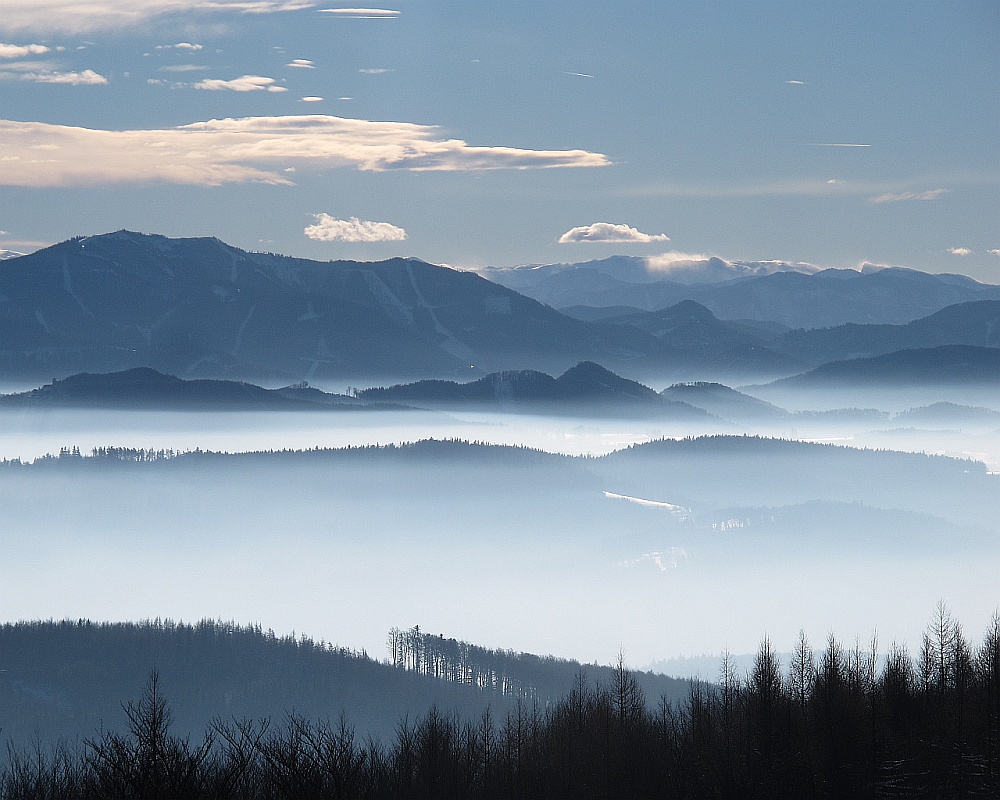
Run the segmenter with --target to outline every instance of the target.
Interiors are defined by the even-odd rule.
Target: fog
[[[963,462],[814,448],[770,453],[745,440],[728,439],[687,451],[649,446],[598,460],[444,445],[389,451],[274,456],[186,457],[153,464],[62,460],[0,469],[0,601],[7,619],[86,617],[105,620],[169,617],[191,621],[206,617],[259,623],[280,633],[298,631],[382,656],[387,629],[412,625],[483,644],[609,664],[621,649],[634,667],[682,655],[752,652],[766,634],[778,650],[791,649],[801,627],[819,645],[831,631],[844,640],[906,641],[914,651],[936,602],[943,598],[975,639],[998,607],[998,476]],[[986,423],[897,424],[892,418],[814,417],[755,424],[737,421],[681,425],[655,421],[458,412],[188,413],[5,410],[0,417],[0,458],[30,460],[65,447],[115,447],[233,452],[398,443],[434,438],[523,445],[553,453],[599,456],[660,438],[746,433],[975,458],[1000,471],[1000,435]],[[855,405],[897,413],[912,407],[855,395]]]

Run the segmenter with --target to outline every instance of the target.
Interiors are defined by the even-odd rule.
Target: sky
[[[26,252],[67,238],[125,229],[175,236],[214,236],[239,247],[318,259],[381,259],[404,255],[463,268],[580,261],[617,254],[717,256],[730,260],[774,259],[843,268],[868,262],[963,274],[1000,284],[1000,4],[993,0],[874,0],[644,1],[538,0],[488,3],[465,0],[397,0],[380,6],[303,0],[0,0],[0,248]]]

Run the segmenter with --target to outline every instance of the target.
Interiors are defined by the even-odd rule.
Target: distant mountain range
[[[672,262],[669,268],[657,268],[657,259],[619,257],[589,262],[480,270],[483,276],[560,309],[571,309],[580,317],[577,306],[620,306],[653,312],[686,300],[696,300],[723,320],[751,320],[777,322],[793,328],[829,327],[849,323],[904,324],[950,305],[977,300],[1000,300],[1000,286],[983,284],[964,276],[949,274],[933,275],[905,268],[865,265],[861,270],[821,269],[808,265],[779,262],[727,262],[713,257],[704,261]]]
[[[1000,342],[1000,288],[957,276],[935,276],[904,269],[837,271],[776,262],[688,264],[683,275],[737,275],[724,281],[685,284],[660,279],[641,259],[614,258],[588,264],[484,271],[529,293],[556,280],[572,285],[593,280],[602,309],[576,306],[569,315],[475,274],[404,258],[372,263],[347,261],[323,262],[239,250],[214,239],[176,239],[121,231],[112,234],[74,239],[28,255],[4,260],[0,272],[0,376],[38,381],[81,372],[106,373],[142,366],[185,378],[231,378],[273,383],[344,381],[372,384],[433,378],[458,380],[523,369],[558,375],[584,360],[599,363],[618,373],[657,382],[718,380],[743,383],[789,376],[830,361],[884,354],[897,350],[957,344],[996,347]],[[644,292],[643,312],[617,296],[615,270]],[[873,319],[873,323],[817,327],[846,319]],[[676,275],[676,264],[661,274]]]

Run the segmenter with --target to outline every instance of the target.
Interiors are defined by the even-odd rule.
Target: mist
[[[0,503],[6,512],[0,534],[0,597],[9,618],[218,619],[255,622],[283,634],[295,631],[381,655],[388,628],[411,625],[491,646],[611,664],[621,649],[636,667],[682,655],[752,652],[766,633],[778,650],[791,648],[801,628],[818,642],[832,632],[844,639],[917,644],[932,609],[943,598],[975,638],[997,608],[998,535],[996,525],[998,439],[976,428],[841,415],[758,423],[732,420],[696,424],[640,419],[502,414],[489,412],[199,413],[4,410],[1,457],[28,461],[75,445],[85,456],[95,447],[242,452],[351,447],[448,438],[526,447],[544,452],[437,442],[406,448],[222,456],[192,455],[143,464],[123,459],[52,459],[0,469]],[[765,453],[741,433],[974,458],[983,463],[817,447]],[[716,432],[727,438],[684,442]]]

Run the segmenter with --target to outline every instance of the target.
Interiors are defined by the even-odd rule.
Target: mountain
[[[695,300],[724,320],[740,319],[776,322],[794,328],[830,327],[847,323],[903,324],[928,315],[950,305],[978,300],[1000,300],[1000,286],[983,284],[961,275],[934,275],[906,268],[865,266],[860,270],[826,269],[782,262],[727,262],[714,258],[663,269],[655,269],[656,258],[646,259],[617,257],[594,262],[483,270],[482,275],[557,308],[628,306],[654,311],[688,300]]]
[[[275,410],[284,411],[329,409],[335,407],[370,407],[352,397],[328,393],[302,385],[270,390],[245,382],[207,379],[185,380],[145,367],[138,367],[118,372],[102,374],[79,373],[27,392],[0,396],[0,405],[35,408],[72,407],[184,409],[191,410]]]
[[[643,413],[694,419],[709,419],[708,413],[682,402],[675,402],[662,397],[654,390],[637,382],[621,377],[594,362],[581,362],[557,377],[531,370],[507,371],[492,374],[465,384],[448,381],[426,380],[408,384],[362,390],[357,394],[361,400],[424,404],[432,406],[485,405],[507,410],[536,410],[542,407],[548,411],[588,412],[606,415]]]
[[[686,403],[705,410],[714,416],[734,421],[759,421],[780,419],[788,417],[788,412],[772,404],[718,383],[706,382],[692,382],[671,385],[661,392],[661,396],[669,400]]]
[[[909,349],[874,357],[830,362],[803,374],[772,382],[769,386],[777,388],[814,388],[828,386],[862,385],[866,387],[890,387],[910,385],[957,384],[984,385],[1000,384],[1000,348],[959,345],[948,345],[931,348]]]
[[[852,323],[834,327],[790,331],[779,338],[773,345],[788,356],[813,364],[859,357],[880,355],[904,349],[929,348],[945,345],[971,345],[987,347],[1000,347],[1000,300],[981,300],[951,305],[929,316],[901,325],[860,325]]]
[[[949,425],[968,425],[990,427],[1000,427],[1000,413],[991,409],[979,407],[974,407],[948,402],[938,402],[929,405],[910,409],[896,414],[892,420],[897,423],[905,423]]]
[[[6,260],[8,259],[21,257],[26,254],[15,251],[8,250],[4,249],[0,249],[0,261]]]
[[[185,377],[313,380],[475,375],[506,368],[563,369],[586,358],[617,364],[657,357],[658,342],[638,330],[581,322],[471,273],[400,258],[374,263],[342,261],[324,263],[264,253],[245,252],[213,238],[179,239],[121,231],[112,234],[74,239],[4,263],[0,270],[0,370],[9,375],[47,377],[60,372],[108,372],[142,365]]]

